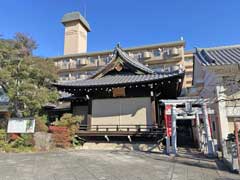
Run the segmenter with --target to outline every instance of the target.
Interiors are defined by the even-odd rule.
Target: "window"
[[[186,77],[192,77],[193,76],[192,72],[187,72],[186,75]]]
[[[85,74],[88,75],[93,75],[97,72],[95,71],[86,71]]]
[[[79,66],[81,61],[81,60],[82,59],[78,58],[76,60],[76,65]]]
[[[142,53],[140,52],[136,52],[138,53],[133,53],[133,58],[138,60],[141,59],[142,59]]]
[[[185,57],[184,60],[186,62],[190,62],[188,63],[193,62],[193,58],[191,57]]]
[[[62,64],[62,68],[66,69],[67,68],[68,68],[69,63],[69,59],[65,59],[61,62],[64,62]]]
[[[89,60],[91,64],[95,64],[97,62],[98,58],[99,57],[89,57]]]
[[[161,73],[165,71],[164,66],[165,65],[152,65],[150,68],[159,73]]]
[[[212,125],[212,130],[215,131],[216,131],[215,122],[213,120]]]
[[[69,74],[65,73],[66,74],[61,74],[60,76],[60,80],[68,80],[69,78]]]
[[[153,50],[153,55],[156,56],[160,56],[161,54],[160,50],[158,48],[157,50]]]

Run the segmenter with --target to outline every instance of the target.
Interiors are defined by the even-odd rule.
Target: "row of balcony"
[[[172,48],[164,51],[160,49],[157,49],[152,51],[148,51],[142,52],[140,58],[143,59],[148,59],[154,57],[159,57],[163,59],[167,59],[171,57],[175,57],[180,55],[180,52],[178,48]]]
[[[79,68],[83,66],[89,65],[91,64],[95,66],[103,66],[107,64],[111,59],[112,55],[107,55],[109,56],[99,57],[101,56],[91,57],[87,57],[72,59],[68,59],[60,60],[55,62],[55,65],[61,69],[72,69]],[[128,52],[129,56],[141,62],[147,61],[145,62],[147,62],[152,59],[153,60],[165,60],[177,57],[179,57],[181,54],[180,50],[177,48],[172,48],[170,49],[164,50],[164,51],[160,49],[156,49],[151,51],[137,52]]]
[[[94,71],[85,71],[83,72],[70,72],[60,73],[59,76],[60,80],[70,80],[85,79],[90,76],[94,74],[96,72]],[[178,65],[174,65],[167,67],[151,67],[153,68],[149,67],[159,73],[164,73],[177,71],[181,71],[183,70],[183,66],[180,64]]]

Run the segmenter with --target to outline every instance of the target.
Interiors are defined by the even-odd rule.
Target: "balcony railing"
[[[156,125],[143,125],[140,124],[136,125],[90,125],[92,126],[86,125],[80,125],[79,128],[78,134],[81,135],[93,136],[106,135],[113,136],[118,135],[116,136],[133,135],[141,135],[145,136],[152,135],[164,135],[165,131],[165,129]]]

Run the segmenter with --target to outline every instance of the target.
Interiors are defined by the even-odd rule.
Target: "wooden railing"
[[[86,125],[79,125],[79,131],[84,131],[101,132],[138,132],[147,133],[145,132],[154,133],[164,133],[165,131],[165,129],[156,125],[143,125],[139,124],[137,125],[90,125],[92,126]]]

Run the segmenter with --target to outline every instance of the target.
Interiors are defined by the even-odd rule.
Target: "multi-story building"
[[[92,75],[99,69],[107,64],[111,60],[112,56],[113,50],[94,52],[87,52],[87,33],[90,32],[90,27],[85,18],[81,16],[79,12],[74,12],[63,15],[62,22],[65,28],[64,43],[64,56],[53,57],[55,64],[58,68],[59,80],[63,81],[68,80],[84,79]],[[147,66],[156,71],[162,72],[163,71],[170,71],[179,67],[179,66],[186,70],[186,75],[184,79],[183,87],[191,87],[192,83],[193,55],[191,52],[184,52],[185,41],[181,40],[180,41],[140,46],[122,49],[131,57]]]
[[[185,51],[184,54],[184,65],[183,63],[185,70],[185,75],[183,87],[188,88],[192,87],[193,73],[193,62],[194,56],[192,51]]]

